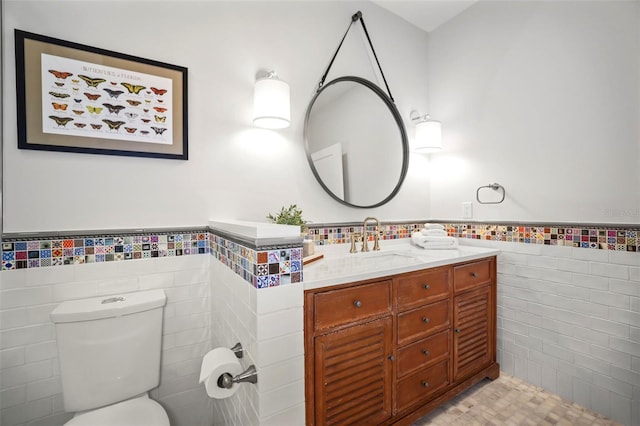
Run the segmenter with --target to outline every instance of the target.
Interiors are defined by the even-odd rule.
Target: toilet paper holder
[[[252,364],[243,372],[237,375],[238,376],[233,376],[229,373],[225,373],[221,375],[218,379],[217,383],[220,388],[224,388],[228,389],[232,388],[234,383],[244,383],[244,382],[256,384],[257,382],[257,371],[255,365]],[[230,349],[235,355],[239,359],[243,358],[243,350],[242,346],[240,342],[238,342]]]
[[[227,373],[222,374],[218,379],[217,384],[221,388],[231,389],[234,383],[257,383],[257,371],[255,365],[251,364],[245,371],[241,373],[236,376],[232,376],[231,374]]]

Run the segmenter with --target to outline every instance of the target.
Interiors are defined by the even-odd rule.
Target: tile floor
[[[471,388],[416,422],[413,426],[423,426],[427,425],[440,426],[444,425],[461,426],[494,426],[503,425],[510,426],[533,425],[558,426],[621,425],[615,422],[535,386],[501,372],[500,377],[494,381],[485,380]]]

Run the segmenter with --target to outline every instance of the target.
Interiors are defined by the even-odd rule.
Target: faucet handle
[[[356,246],[356,242],[360,241],[362,237],[363,236],[359,233],[355,232],[353,233],[351,233],[351,247],[349,252],[352,253],[356,253],[357,251]]]
[[[373,249],[374,251],[378,251],[380,250],[379,241],[381,233],[379,230],[376,230],[374,234],[374,244]]]

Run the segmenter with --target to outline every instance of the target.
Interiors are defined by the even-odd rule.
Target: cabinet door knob
[[[423,380],[422,383],[423,386],[425,387],[429,387],[429,383],[427,381]]]
[[[460,333],[460,329],[459,328],[455,328],[454,331],[456,333]]]
[[[430,319],[429,321],[429,318],[425,317],[422,317],[422,321],[425,323],[429,323]]]
[[[476,278],[478,277],[478,273],[476,272],[472,272],[471,275],[472,277]]]
[[[430,289],[430,285],[428,284],[424,284],[423,287],[425,290],[429,290]]]
[[[429,356],[430,354],[430,353],[427,349],[423,349],[422,352],[425,356]]]
[[[392,355],[389,355],[388,358],[390,361],[394,361],[395,359],[396,358]]]
[[[362,302],[359,300],[355,300],[353,303],[355,307],[360,308],[362,306]]]

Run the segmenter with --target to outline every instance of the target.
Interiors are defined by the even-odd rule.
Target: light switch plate
[[[472,219],[473,217],[473,206],[472,202],[463,202],[462,205],[463,215],[463,219]]]

